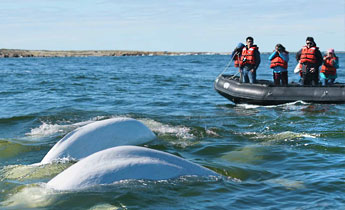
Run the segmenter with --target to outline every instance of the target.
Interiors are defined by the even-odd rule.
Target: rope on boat
[[[238,71],[237,73],[233,75],[230,79],[232,79],[237,76],[240,72]]]
[[[237,51],[232,57],[223,71],[224,72],[222,72],[216,77],[218,78],[219,77],[228,69],[232,62],[234,58],[238,53]]]

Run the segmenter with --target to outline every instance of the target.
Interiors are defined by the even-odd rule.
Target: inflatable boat
[[[315,103],[340,104],[345,104],[345,83],[337,83],[331,86],[303,86],[296,83],[292,83],[287,86],[274,86],[273,82],[265,80],[257,80],[257,84],[243,83],[239,82],[239,77],[232,75],[224,75],[222,74],[215,79],[214,88],[218,93],[236,104],[244,103],[248,104],[263,105],[275,105],[299,101]]]

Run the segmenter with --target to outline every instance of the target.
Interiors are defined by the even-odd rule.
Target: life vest
[[[314,46],[315,47],[307,48],[305,45],[302,49],[302,50],[300,58],[300,63],[302,64],[307,63],[311,63],[315,64],[317,63],[316,50],[319,48]]]
[[[255,62],[254,53],[257,49],[258,51],[258,47],[256,47],[255,45],[253,46],[248,49],[246,48],[248,47],[244,47],[242,50],[242,53],[240,61],[240,65],[242,66],[246,64],[248,64],[255,65],[256,63]]]
[[[338,58],[334,57],[329,57],[324,60],[324,63],[321,68],[321,73],[331,74],[332,75],[336,75],[336,69],[333,64],[336,60]]]
[[[240,65],[240,56],[239,55],[235,55],[234,58],[234,67],[239,67]]]
[[[271,68],[273,68],[279,66],[283,67],[285,69],[289,68],[288,67],[288,63],[282,59],[279,55],[276,55],[271,61],[270,69]]]

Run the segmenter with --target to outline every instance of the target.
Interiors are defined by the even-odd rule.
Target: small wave
[[[261,107],[270,108],[283,107],[287,107],[303,105],[307,105],[311,104],[303,101],[295,101],[293,102],[287,103],[276,105],[264,105],[266,106],[261,105],[245,104],[237,104],[237,106],[242,107],[246,109],[255,109]]]
[[[72,126],[66,125],[50,124],[43,122],[42,121],[42,126],[41,124],[38,128],[34,128],[28,133],[26,133],[26,136],[37,137],[41,137],[50,136],[57,133],[62,133],[67,129],[71,127]]]
[[[77,128],[105,118],[104,116],[98,116],[89,120],[81,122],[70,124],[61,125],[59,124],[50,124],[52,123],[42,121],[42,123],[39,127],[31,129],[29,133],[24,134],[29,137],[37,138],[41,138],[58,134],[65,134]]]
[[[111,205],[112,204],[99,204],[95,206],[94,206],[88,209],[91,210],[110,210],[123,209],[127,209],[125,205],[122,204],[121,203],[119,207]]]
[[[151,119],[141,119],[140,121],[149,127],[151,130],[159,135],[163,136],[166,135],[173,135],[180,139],[194,139],[195,137],[193,133],[191,133],[191,129],[187,127],[183,126],[174,126],[160,123]]]
[[[206,134],[211,135],[209,136],[220,137],[219,133],[218,135],[217,132],[210,129],[206,129]]]
[[[250,136],[251,139],[255,139],[267,141],[271,141],[292,140],[298,138],[312,138],[314,139],[319,137],[321,135],[317,134],[299,133],[294,132],[290,131],[283,131],[285,132],[277,133],[272,133],[268,134],[253,132],[248,132],[240,133],[241,135]]]
[[[188,63],[199,64],[205,63],[203,61],[199,60],[193,60]]]
[[[273,134],[263,134],[261,133],[256,135],[254,138],[257,139],[272,140],[276,141],[283,140],[287,140],[304,137],[305,138],[317,138],[318,136],[317,134],[299,133],[294,132],[290,131],[286,131],[284,132]]]
[[[272,180],[268,180],[267,183],[276,184],[280,185],[290,190],[296,190],[300,189],[305,188],[305,186],[303,182],[302,181],[298,181],[286,179],[270,179]]]
[[[262,106],[258,105],[246,104],[237,104],[237,106],[242,107],[246,109],[255,109]]]
[[[16,141],[18,140],[7,139],[9,140],[4,139],[0,139],[0,159],[5,158],[10,158],[18,155],[22,153],[29,152],[38,148],[32,145],[25,145],[21,143],[17,143]]]
[[[191,140],[199,137],[198,133],[202,133],[199,135],[203,136],[203,134],[205,134],[209,136],[219,137],[220,135],[216,132],[214,128],[199,128],[201,129],[196,128],[192,128],[184,126],[175,126],[161,123],[151,119],[138,119],[147,126],[154,132],[159,136],[172,135],[179,139],[189,139]]]
[[[0,123],[5,123],[3,124],[9,123],[13,123],[14,121],[29,120],[33,119],[36,117],[32,115],[26,115],[24,116],[14,116],[7,118],[0,118]]]
[[[37,180],[48,179],[52,178],[70,166],[74,164],[74,162],[66,161],[58,161],[60,162],[55,162],[50,164],[46,164],[42,165],[43,164],[21,165],[13,165],[5,166],[2,170],[1,168],[0,173],[1,175],[0,180],[13,180],[23,182],[30,182],[30,180]]]
[[[170,145],[171,144],[178,147],[184,148],[200,143],[197,139],[204,136],[204,135],[213,136],[219,136],[216,132],[211,129],[197,128],[192,128],[184,126],[177,125],[177,126],[170,125],[161,123],[151,119],[141,119],[140,121],[150,128],[159,138],[165,141],[168,141]]]
[[[58,200],[60,193],[48,188],[43,183],[41,184],[37,184],[29,185],[21,189],[17,192],[13,194],[6,200],[0,203],[0,206],[11,207],[9,208],[17,209],[38,208],[47,207],[49,206]]]
[[[282,104],[276,105],[266,106],[267,108],[274,107],[288,107],[293,106],[306,105],[310,104],[310,103],[299,100],[300,101],[296,101]]]

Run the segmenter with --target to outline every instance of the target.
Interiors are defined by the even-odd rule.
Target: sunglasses
[[[313,43],[311,42],[306,42],[307,45],[311,45]]]

